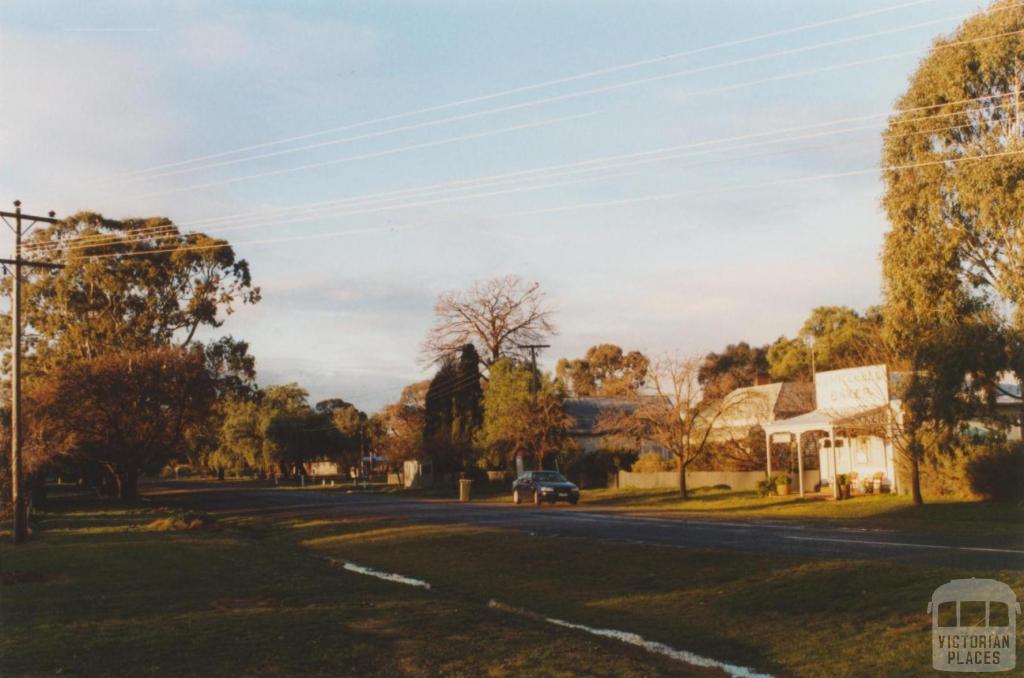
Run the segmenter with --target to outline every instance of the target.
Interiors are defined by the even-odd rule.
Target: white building
[[[878,478],[881,485],[895,489],[897,480],[892,442],[894,408],[890,393],[888,369],[883,364],[816,373],[814,386],[816,409],[801,415],[764,425],[768,448],[774,442],[792,441],[797,446],[799,493],[804,495],[802,435],[811,432],[821,433],[818,442],[821,482],[831,486],[836,494],[838,474],[856,474],[859,480]],[[768,474],[772,473],[770,456],[768,457]]]

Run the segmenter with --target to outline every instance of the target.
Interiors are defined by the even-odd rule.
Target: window
[[[942,627],[957,627],[957,601],[947,601],[939,604],[937,614],[937,626]]]
[[[986,627],[986,605],[984,601],[960,601],[960,627]]]
[[[868,453],[870,445],[870,437],[862,436],[855,439],[856,446],[855,459],[857,464],[865,465],[868,464]]]
[[[1010,615],[1008,605],[1003,602],[993,601],[989,603],[989,609],[988,626],[993,627],[1010,627]]]

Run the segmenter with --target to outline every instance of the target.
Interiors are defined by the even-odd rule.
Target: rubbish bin
[[[460,502],[466,502],[470,501],[470,488],[473,481],[470,479],[461,478],[463,479],[459,479],[459,498]]]

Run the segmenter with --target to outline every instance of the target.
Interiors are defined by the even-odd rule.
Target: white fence
[[[717,485],[728,485],[733,491],[756,491],[758,482],[766,478],[765,471],[687,471],[687,488],[706,487]],[[678,475],[676,471],[637,473],[626,471],[618,471],[618,487],[623,488],[648,489],[667,488],[679,489]],[[804,470],[804,489],[810,492],[819,481],[819,470]],[[794,491],[798,485],[794,477],[791,487]]]

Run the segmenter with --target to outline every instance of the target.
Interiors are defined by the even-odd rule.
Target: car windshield
[[[558,472],[547,471],[545,472],[535,472],[533,475],[533,480],[541,482],[566,482],[566,479]]]

